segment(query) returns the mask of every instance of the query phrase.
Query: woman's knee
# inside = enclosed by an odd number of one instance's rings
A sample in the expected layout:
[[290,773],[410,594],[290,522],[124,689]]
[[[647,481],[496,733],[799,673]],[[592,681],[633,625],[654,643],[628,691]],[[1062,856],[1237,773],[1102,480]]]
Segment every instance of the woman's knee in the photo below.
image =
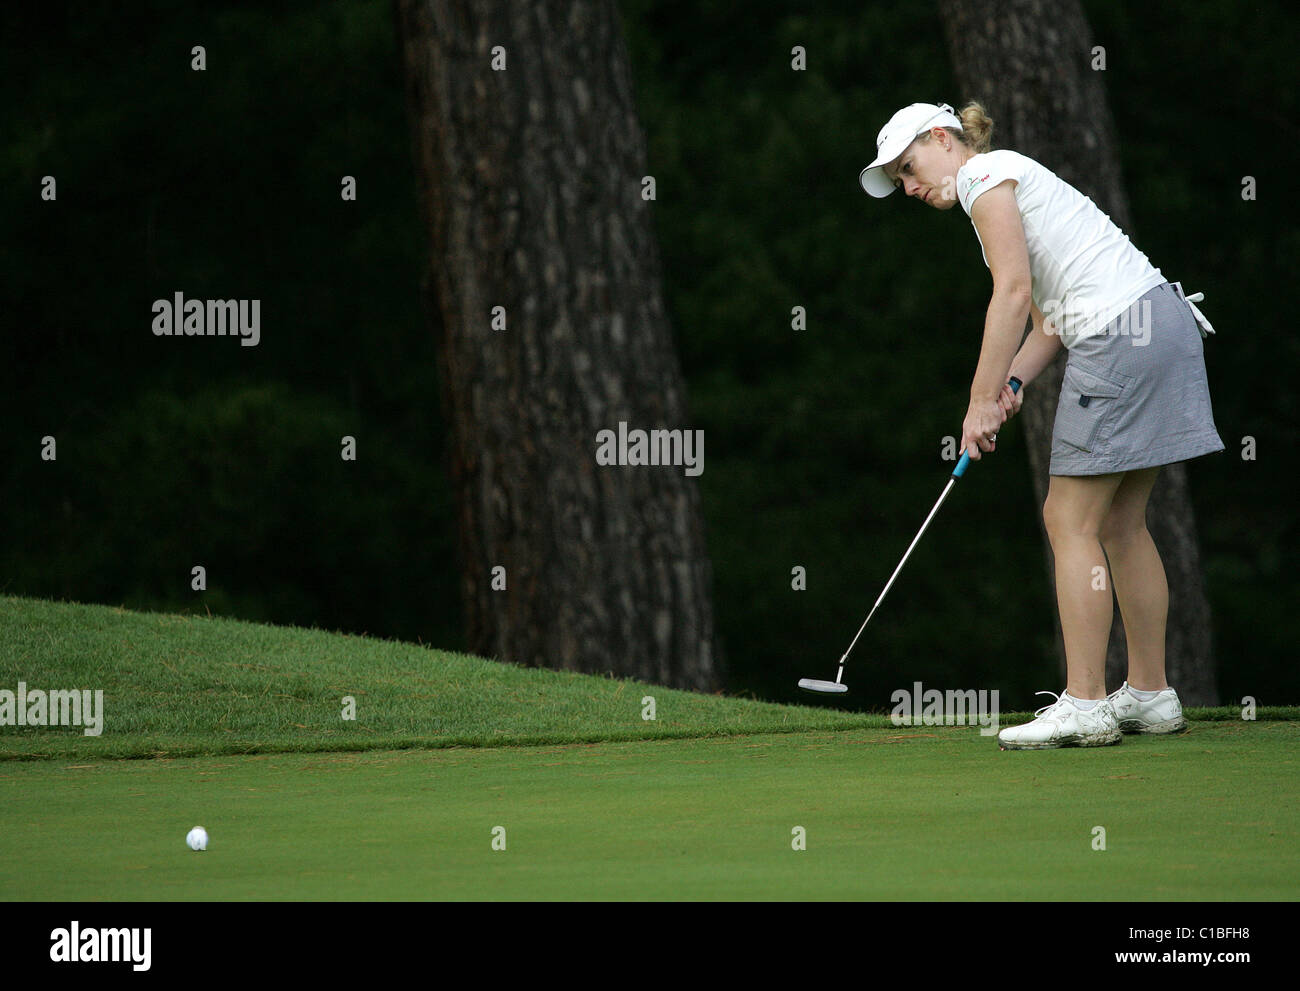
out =
[[1099,531],[1098,538],[1105,548],[1120,548],[1140,539],[1147,533],[1144,506],[1142,516],[1113,510],[1108,513]]
[[1063,538],[1080,535],[1087,535],[1081,527],[1082,522],[1073,511],[1068,501],[1049,491],[1042,508],[1042,515],[1045,528],[1050,541],[1054,543]]

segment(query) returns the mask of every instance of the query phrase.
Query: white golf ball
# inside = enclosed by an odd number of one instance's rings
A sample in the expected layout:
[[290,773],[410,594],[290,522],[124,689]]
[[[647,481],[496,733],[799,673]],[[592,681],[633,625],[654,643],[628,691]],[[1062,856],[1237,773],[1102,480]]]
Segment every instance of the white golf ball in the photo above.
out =
[[190,830],[186,837],[186,843],[193,851],[201,851],[205,850],[208,842],[208,835],[206,831],[203,827],[197,826]]

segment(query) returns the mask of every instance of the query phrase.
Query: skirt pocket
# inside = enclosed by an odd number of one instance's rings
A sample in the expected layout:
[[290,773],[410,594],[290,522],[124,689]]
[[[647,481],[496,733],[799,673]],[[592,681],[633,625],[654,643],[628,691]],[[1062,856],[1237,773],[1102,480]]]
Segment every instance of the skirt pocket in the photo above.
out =
[[1068,364],[1063,379],[1054,428],[1054,436],[1066,444],[1089,453],[1105,435],[1102,429],[1113,423],[1116,411],[1123,400],[1124,384],[1074,364]]

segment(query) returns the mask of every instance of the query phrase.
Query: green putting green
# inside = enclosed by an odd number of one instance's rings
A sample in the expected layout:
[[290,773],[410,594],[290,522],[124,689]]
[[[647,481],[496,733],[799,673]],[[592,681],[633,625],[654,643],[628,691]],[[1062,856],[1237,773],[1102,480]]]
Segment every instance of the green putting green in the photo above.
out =
[[[1004,752],[974,727],[896,727],[887,716],[683,692],[626,680],[518,667],[403,643],[236,621],[0,596],[0,692],[102,691],[95,736],[78,725],[0,725],[0,898],[11,900],[837,899],[1258,900],[1295,898],[1300,711],[1260,708],[1257,722],[1230,708],[1190,710],[1192,732],[1091,750]],[[208,828],[210,849],[192,853],[183,838],[194,824]],[[492,849],[496,826],[504,830],[505,850]],[[1003,726],[1028,717],[1002,713]]]
[[[1007,753],[972,728],[863,729],[546,746],[234,756],[122,761],[57,759],[0,762],[0,893],[14,900],[634,899],[1287,900],[1295,898],[1300,787],[1296,758],[1300,726],[1293,722],[1194,722],[1191,732],[1174,738],[1127,738],[1120,747]],[[194,824],[207,827],[212,841],[206,853],[190,852],[183,837]],[[806,849],[793,849],[801,828]]]

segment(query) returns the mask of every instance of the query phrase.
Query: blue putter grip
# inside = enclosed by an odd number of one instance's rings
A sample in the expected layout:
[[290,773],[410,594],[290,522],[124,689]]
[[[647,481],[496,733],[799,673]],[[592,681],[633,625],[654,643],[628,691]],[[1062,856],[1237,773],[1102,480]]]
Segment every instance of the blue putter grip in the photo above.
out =
[[[956,467],[952,473],[952,478],[961,478],[970,463],[970,457],[968,451],[963,451],[960,459]],[[1011,377],[1009,383],[1013,393],[1017,393],[1022,384],[1021,380],[1015,377]]]

